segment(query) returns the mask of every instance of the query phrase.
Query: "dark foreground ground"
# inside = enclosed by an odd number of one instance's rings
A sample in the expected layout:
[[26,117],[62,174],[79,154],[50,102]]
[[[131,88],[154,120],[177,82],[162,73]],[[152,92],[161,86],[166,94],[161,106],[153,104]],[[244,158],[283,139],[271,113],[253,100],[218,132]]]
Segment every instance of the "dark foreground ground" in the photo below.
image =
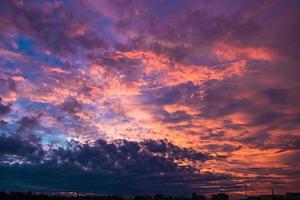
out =
[[[34,193],[30,192],[25,193],[19,192],[0,192],[0,200],[205,200],[205,196],[201,195],[197,195],[196,193],[193,193],[191,197],[177,196],[165,196],[157,194],[158,195],[150,196],[137,196],[129,198],[127,197],[125,198],[121,196],[115,196],[117,195],[110,196],[96,195],[78,194],[74,193],[60,194],[51,195]],[[228,196],[225,194],[219,194],[215,196],[224,197],[226,198],[222,199],[213,199],[216,200],[228,200]]]
[[[125,197],[114,195],[110,196],[106,195],[80,194],[74,193],[53,194],[51,195],[28,192],[27,193],[17,192],[0,192],[0,200],[207,200],[230,200],[229,196],[224,193],[214,194],[207,198],[206,196],[197,194],[198,193],[193,193],[190,197],[184,196],[164,196],[159,194],[153,195],[140,196],[130,197]],[[261,195],[257,196],[248,196],[240,200],[300,200],[300,193],[287,193],[284,195],[280,195],[272,193],[272,194]]]

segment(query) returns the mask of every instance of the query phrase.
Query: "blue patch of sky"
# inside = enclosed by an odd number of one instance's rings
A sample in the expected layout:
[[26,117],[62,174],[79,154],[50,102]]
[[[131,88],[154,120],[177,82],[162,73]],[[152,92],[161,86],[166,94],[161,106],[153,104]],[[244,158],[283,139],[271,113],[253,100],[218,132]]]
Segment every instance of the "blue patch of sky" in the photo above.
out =
[[66,147],[68,142],[69,140],[70,142],[70,138],[64,134],[63,134],[59,132],[61,131],[53,129],[55,130],[51,130],[51,133],[43,131],[40,131],[41,143],[43,146],[47,146],[53,144],[54,144],[59,147]]
[[36,48],[34,48],[38,45],[37,42],[33,39],[29,38],[22,35],[19,35],[16,39],[17,47],[17,51],[21,52],[26,55],[32,57],[30,58],[35,59],[46,64],[53,65],[61,67],[65,66],[64,65],[63,61],[62,61],[59,59],[52,55],[47,54],[40,51]]
[[24,76],[23,77],[31,80],[40,79],[40,72],[38,69],[39,67],[44,65],[50,67],[59,67],[63,68],[64,66],[64,62],[60,59],[52,55],[43,52],[37,48],[38,43],[33,39],[30,38],[23,35],[18,35],[15,39],[16,46],[14,49],[11,44],[12,43],[6,43],[5,45],[9,50],[14,52],[23,54],[25,56],[29,59],[30,59],[30,62],[25,62],[17,60],[6,59],[4,58],[0,58],[1,60],[3,59],[4,63],[7,68],[24,68],[22,76]]
[[15,67],[15,63],[10,61],[6,61],[5,66],[9,68],[11,68]]
[[18,100],[14,103],[21,106],[26,109],[34,112],[35,111],[43,111],[50,105],[46,103],[34,102],[21,98],[22,99],[16,99]]
[[23,36],[18,36],[16,40],[17,46],[17,50],[30,56],[34,56],[34,50],[33,48],[34,44],[34,40],[32,39],[27,38]]
[[33,102],[24,98],[18,98],[15,103],[15,105],[22,108],[32,112],[47,112],[48,115],[52,115],[53,116],[58,115],[61,111],[58,107],[50,103]]
[[0,11],[4,11],[7,10],[8,7],[5,1],[0,1]]

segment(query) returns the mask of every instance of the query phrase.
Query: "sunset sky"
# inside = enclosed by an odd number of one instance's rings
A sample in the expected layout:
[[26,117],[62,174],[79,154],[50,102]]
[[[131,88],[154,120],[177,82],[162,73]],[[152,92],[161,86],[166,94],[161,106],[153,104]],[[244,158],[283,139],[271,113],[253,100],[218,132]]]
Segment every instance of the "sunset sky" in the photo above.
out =
[[300,1],[294,0],[88,0],[0,0],[0,191],[72,192],[129,195],[160,193],[174,195],[196,192],[206,194],[224,192],[234,195],[243,195],[245,186],[248,194],[270,193],[272,187],[278,193],[300,191]]

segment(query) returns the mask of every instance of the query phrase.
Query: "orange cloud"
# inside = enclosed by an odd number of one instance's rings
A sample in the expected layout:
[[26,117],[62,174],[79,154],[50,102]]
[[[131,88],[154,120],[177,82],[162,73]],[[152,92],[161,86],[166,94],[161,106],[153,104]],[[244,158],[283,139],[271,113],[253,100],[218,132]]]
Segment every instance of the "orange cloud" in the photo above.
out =
[[246,60],[242,60],[234,62],[228,64],[227,68],[224,70],[219,70],[215,67],[191,65],[187,65],[174,62],[167,57],[162,55],[158,55],[150,51],[130,51],[126,52],[118,52],[115,58],[126,57],[132,59],[139,59],[145,68],[145,72],[148,74],[155,72],[160,72],[163,76],[162,80],[164,85],[171,86],[187,82],[192,82],[197,85],[199,85],[206,81],[211,80],[222,80],[230,77],[236,75],[241,75],[245,73],[246,67]]
[[24,81],[24,78],[21,76],[15,76],[11,77],[14,81]]
[[172,62],[167,57],[160,55],[158,55],[150,51],[134,51],[120,52],[120,51],[116,53],[116,58],[120,58],[125,57],[132,59],[140,59],[143,65],[144,64],[146,66],[145,71],[146,73],[150,73],[156,71],[166,70],[170,69],[171,66],[172,68]]
[[232,61],[232,60],[243,59],[249,59],[267,61],[272,61],[280,59],[280,57],[269,48],[265,47],[243,47],[227,44],[222,42],[215,44],[214,52],[217,57],[221,60]]
[[5,95],[1,96],[1,101],[5,103],[9,103],[13,102],[17,100],[17,93],[14,91],[10,91]]

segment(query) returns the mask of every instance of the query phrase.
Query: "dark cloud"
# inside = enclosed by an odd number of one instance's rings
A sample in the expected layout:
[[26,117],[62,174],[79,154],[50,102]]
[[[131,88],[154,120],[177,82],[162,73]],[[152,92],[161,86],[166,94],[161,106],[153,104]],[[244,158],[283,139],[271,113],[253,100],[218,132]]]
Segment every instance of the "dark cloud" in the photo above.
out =
[[75,114],[76,113],[80,111],[81,111],[82,107],[82,105],[74,98],[68,98],[61,106],[62,109],[67,112]]
[[233,123],[231,120],[224,120],[223,123],[224,127],[230,129],[236,130],[240,130],[243,128],[238,124]]
[[183,121],[188,121],[193,117],[189,115],[186,112],[182,111],[177,111],[173,113],[169,113],[166,111],[162,110],[158,115],[160,115],[159,118],[161,118],[162,122],[169,123],[177,123]]
[[270,111],[262,111],[262,108],[261,111],[257,113],[254,117],[254,118],[251,123],[253,125],[267,124],[271,124],[275,122],[278,119],[283,117],[285,115],[281,113],[278,113]]
[[264,93],[270,101],[271,103],[278,104],[286,104],[287,102],[288,97],[287,90],[279,89],[275,89],[271,88],[265,91],[264,92]]
[[[0,103],[0,115],[3,115],[8,113],[12,110],[11,109],[10,105],[4,105]],[[1,103],[1,98],[0,101]]]
[[2,87],[1,87],[0,91],[3,92],[3,90],[7,89],[8,90],[15,91],[16,89],[16,84],[14,80],[10,78],[0,78],[0,83]]
[[152,140],[146,140],[143,144],[145,145],[150,152],[158,153],[162,153],[164,155],[171,158],[174,156],[174,160],[180,159],[185,160],[183,159],[188,159],[196,161],[204,161],[209,160],[214,158],[212,157],[199,152],[194,151],[196,150],[185,148],[181,148],[165,140],[156,141]]
[[19,126],[18,131],[18,132],[27,131],[25,130],[30,130],[35,127],[39,124],[38,122],[38,118],[34,117],[30,117],[27,116],[23,117],[18,121]]
[[228,153],[240,150],[242,147],[242,145],[236,145],[224,144],[220,145],[216,144],[212,144],[208,145],[205,147],[211,151],[216,152],[226,152]]
[[0,128],[3,128],[6,124],[7,126],[7,122],[3,121],[5,120],[0,120]]
[[[123,140],[112,143],[108,143],[104,140],[98,140],[92,144],[87,144],[71,143],[69,149],[61,149],[55,150],[53,158],[60,162],[74,162],[90,169],[98,169],[99,167],[103,167],[107,170],[120,169],[132,170],[138,174],[149,173],[159,173],[160,170],[164,171],[167,170],[171,171],[176,170],[175,160],[194,160],[205,161],[214,158],[191,149],[181,148],[166,141],[159,141],[147,140],[141,143]],[[141,167],[145,165],[145,168]]]
[[283,152],[291,150],[299,150],[300,146],[300,137],[297,135],[292,135],[276,136],[272,136],[272,134],[264,132],[257,132],[259,133],[248,134],[248,136],[239,139],[235,139],[234,141],[238,141],[245,146],[246,146],[263,150],[268,150],[273,149],[278,151],[279,152]]
[[224,140],[224,139],[226,135],[225,136],[225,131],[219,130],[221,131],[216,131],[212,129],[208,128],[209,129],[205,130],[205,132],[201,134],[200,139],[203,140]]
[[166,153],[168,149],[168,145],[167,147],[168,143],[169,145],[168,141],[163,140],[157,141],[152,140],[148,140],[143,143],[147,146],[147,148],[150,152],[157,153]]
[[21,162],[24,158],[26,161],[39,160],[40,160],[43,155],[44,151],[41,146],[37,141],[33,135],[31,138],[26,139],[20,138],[22,137],[18,135],[14,135],[8,136],[3,135],[1,136],[0,137],[0,158],[2,162],[6,160],[10,160],[13,161],[13,158],[10,156],[20,156],[15,160],[21,160]]
[[[94,172],[88,171],[83,171],[79,168],[72,166],[57,167],[56,165],[46,164],[29,166],[27,165],[20,166],[14,165],[9,167],[6,165],[1,165],[0,177],[2,178],[4,185],[3,189],[9,191],[13,189],[20,191],[57,192],[61,192],[76,191],[84,193],[89,192],[94,193],[105,194],[134,195],[151,194],[162,193],[160,194],[188,195],[197,188],[190,187],[191,184],[197,184],[201,185],[202,181],[217,180],[228,180],[231,178],[224,176],[217,177],[208,173],[202,175],[200,180],[200,176],[194,175],[188,172],[177,174],[152,175],[146,174],[139,176],[135,174],[126,174],[110,173],[103,171]],[[231,184],[231,186],[225,186],[223,189],[227,190],[238,189],[237,185]],[[206,188],[203,184],[203,188],[201,191],[209,192],[212,189]],[[15,184],[12,177],[18,177],[18,184]],[[39,178],[33,179],[31,178],[42,174]],[[181,190],[175,190],[180,186]]]
[[244,144],[251,147],[263,149],[268,149],[271,141],[271,134],[269,133],[263,132],[259,132],[245,137],[245,138],[240,139],[239,141]]
[[[184,161],[188,160],[193,161],[197,160],[204,162],[212,157],[190,149],[181,148],[165,140],[160,141],[148,140],[139,143],[125,140],[120,140],[113,143],[109,143],[104,140],[98,140],[93,143],[88,144],[84,144],[74,141],[69,143],[67,148],[55,148],[47,152],[44,156],[40,153],[40,160],[33,165],[13,165],[9,167],[2,163],[0,177],[4,178],[7,190],[17,187],[21,190],[27,190],[48,192],[51,191],[72,191],[123,194],[132,195],[137,194],[161,192],[166,193],[170,192],[180,185],[181,189],[177,194],[186,194],[191,192],[194,188],[198,188],[197,184],[201,184],[202,181],[230,179],[230,176],[220,174],[202,173],[190,165],[179,165],[178,161]],[[0,153],[7,154],[17,155],[26,160],[36,152],[42,152],[38,143],[34,144],[29,141],[21,141],[20,137],[15,136],[3,137],[0,138]],[[31,179],[38,174],[44,175],[37,179]],[[11,184],[15,181],[18,181],[18,185]],[[7,173],[11,174],[8,178]],[[18,177],[17,179],[11,177]]]

